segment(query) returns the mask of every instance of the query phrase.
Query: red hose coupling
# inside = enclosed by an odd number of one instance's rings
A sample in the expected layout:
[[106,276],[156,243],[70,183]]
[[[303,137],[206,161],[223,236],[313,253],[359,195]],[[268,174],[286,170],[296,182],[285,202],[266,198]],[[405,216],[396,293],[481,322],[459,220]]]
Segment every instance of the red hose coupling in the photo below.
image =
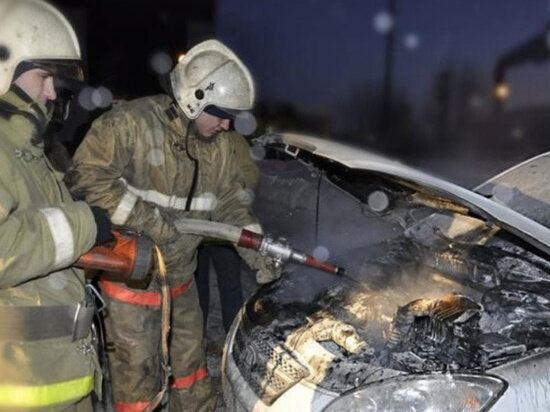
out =
[[259,250],[263,239],[263,236],[245,229],[243,229],[241,233],[240,237],[237,243],[238,246],[246,248],[255,250]]

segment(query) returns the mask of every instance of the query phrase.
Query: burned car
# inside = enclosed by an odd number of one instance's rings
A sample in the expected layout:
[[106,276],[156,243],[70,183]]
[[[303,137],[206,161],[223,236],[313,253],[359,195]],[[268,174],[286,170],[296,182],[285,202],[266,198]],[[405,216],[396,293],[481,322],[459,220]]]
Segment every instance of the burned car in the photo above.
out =
[[550,170],[550,153],[525,162],[470,191],[377,155],[316,138],[287,134],[275,134],[260,138],[262,180],[253,206],[266,231],[277,236],[287,236],[294,247],[346,268],[345,276],[332,275],[302,266],[288,265],[281,279],[259,289],[245,304],[226,338],[222,376],[224,396],[228,410],[243,411],[420,411],[550,411],[550,192],[544,185]]

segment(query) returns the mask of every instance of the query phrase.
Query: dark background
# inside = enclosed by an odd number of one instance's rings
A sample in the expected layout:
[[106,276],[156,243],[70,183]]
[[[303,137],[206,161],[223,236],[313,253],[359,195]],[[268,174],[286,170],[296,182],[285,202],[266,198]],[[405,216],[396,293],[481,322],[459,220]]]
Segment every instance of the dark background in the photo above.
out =
[[[64,0],[56,2],[67,14],[76,27],[82,44],[91,86],[106,88],[114,97],[126,99],[162,92],[166,72],[188,48],[202,40],[214,37],[226,43],[246,62],[257,80],[259,99],[255,113],[259,125],[256,135],[268,131],[292,131],[326,136],[381,152],[443,175],[461,183],[468,184],[532,155],[548,150],[548,132],[550,124],[550,65],[545,51],[536,58],[528,56],[505,71],[511,94],[498,111],[492,96],[496,64],[503,55],[538,34],[542,36],[550,17],[550,1],[543,0],[349,0],[338,2],[326,0],[211,0],[172,1],[159,0]],[[84,104],[88,110],[74,118],[65,139],[70,146],[86,131],[88,122],[103,111],[104,107]]]
[[156,53],[164,52],[174,59],[198,41],[214,35],[215,29],[216,3],[210,0],[192,0],[178,1],[156,0],[59,0],[54,3],[61,6],[77,29],[87,66],[89,78],[92,85],[106,85],[117,95],[131,98],[159,92],[158,76],[151,67],[151,60]]

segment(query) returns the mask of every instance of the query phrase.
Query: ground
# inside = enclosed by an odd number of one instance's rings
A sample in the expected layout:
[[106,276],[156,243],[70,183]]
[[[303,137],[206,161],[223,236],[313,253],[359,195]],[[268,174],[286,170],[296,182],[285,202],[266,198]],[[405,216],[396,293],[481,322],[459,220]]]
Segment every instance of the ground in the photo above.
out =
[[[215,389],[218,397],[216,407],[216,411],[225,411],[225,405],[223,401],[223,396],[221,382],[221,361],[223,346],[225,339],[225,332],[222,325],[220,300],[215,272],[212,264],[210,267],[210,303],[207,327],[207,363],[209,373],[213,380]],[[243,264],[242,275],[243,292],[245,299],[252,295],[258,287],[254,277],[254,272],[248,269]]]

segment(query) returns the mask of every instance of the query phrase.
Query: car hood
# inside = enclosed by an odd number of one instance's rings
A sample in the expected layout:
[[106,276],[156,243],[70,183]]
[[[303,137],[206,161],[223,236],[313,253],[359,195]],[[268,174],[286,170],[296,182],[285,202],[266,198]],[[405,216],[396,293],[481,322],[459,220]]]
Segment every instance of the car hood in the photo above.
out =
[[478,216],[507,230],[546,254],[550,254],[550,229],[500,203],[492,200],[482,195],[447,181],[404,165],[396,161],[359,148],[350,147],[330,140],[290,133],[278,133],[265,135],[258,139],[263,144],[281,144],[285,146],[285,152],[295,157],[300,157],[300,151],[304,151],[339,163],[351,169],[371,171],[389,175],[420,186],[437,195],[448,199],[465,207]]

